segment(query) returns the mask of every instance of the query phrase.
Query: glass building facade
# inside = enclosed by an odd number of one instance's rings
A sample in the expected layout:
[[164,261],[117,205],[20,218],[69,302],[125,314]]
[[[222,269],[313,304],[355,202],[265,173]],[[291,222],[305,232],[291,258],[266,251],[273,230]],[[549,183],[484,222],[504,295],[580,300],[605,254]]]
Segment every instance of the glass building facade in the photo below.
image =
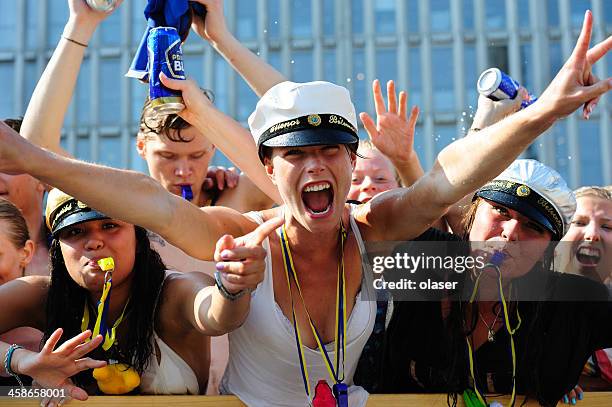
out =
[[[464,135],[470,124],[477,102],[475,83],[480,71],[495,65],[507,72],[536,95],[543,90],[572,51],[586,9],[593,10],[595,17],[593,43],[612,35],[612,8],[607,0],[225,0],[227,23],[239,40],[294,81],[327,80],[344,85],[351,91],[357,111],[373,112],[370,81],[396,79],[400,89],[409,90],[409,102],[422,108],[414,144],[426,168],[432,164],[438,151],[450,142]],[[62,142],[64,147],[79,158],[118,167],[146,171],[143,160],[137,155],[134,141],[141,107],[147,88],[138,81],[124,77],[145,25],[143,14],[145,0],[126,0],[119,10],[102,23],[89,46],[70,110],[65,119]],[[66,0],[16,0],[2,2],[0,16],[0,77],[5,85],[0,100],[0,118],[22,116],[36,82],[60,37],[68,13]],[[608,95],[599,104],[591,119],[586,121],[576,114],[561,121],[531,146],[524,156],[539,159],[557,169],[573,187],[589,184],[612,184],[612,96]],[[219,108],[245,125],[248,116],[256,104],[257,97],[223,59],[204,41],[192,32],[184,47],[185,69],[201,85],[214,91]],[[612,52],[594,67],[598,77],[612,76]],[[219,154],[214,161],[226,163]]]

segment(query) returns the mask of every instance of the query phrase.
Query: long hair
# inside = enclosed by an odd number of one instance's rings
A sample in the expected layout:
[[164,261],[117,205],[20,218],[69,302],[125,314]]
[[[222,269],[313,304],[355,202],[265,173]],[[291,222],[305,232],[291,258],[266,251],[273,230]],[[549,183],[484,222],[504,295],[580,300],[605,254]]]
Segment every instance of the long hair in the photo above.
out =
[[[154,352],[153,341],[154,324],[159,306],[158,302],[164,279],[166,268],[158,253],[152,249],[145,229],[135,226],[136,248],[129,304],[123,323],[128,325],[126,337],[118,337],[118,343],[106,352],[100,346],[88,356],[95,358],[104,359],[112,358],[132,366],[140,375],[144,372]],[[47,340],[54,330],[60,327],[64,330],[60,343],[80,333],[84,306],[89,296],[87,290],[79,286],[69,275],[61,252],[59,240],[54,238],[50,249],[51,267],[51,279],[46,306],[46,326],[44,332],[43,342]],[[91,374],[86,371],[74,377],[76,383],[86,385],[93,383]]]
[[[469,386],[469,367],[467,360],[466,338],[473,334],[478,322],[479,306],[478,301],[471,303],[462,299],[452,303],[450,312],[446,321],[446,327],[448,340],[447,344],[450,357],[449,369],[445,377],[449,391],[448,404],[455,405],[459,393]],[[517,326],[516,312],[528,312],[530,316],[530,323],[524,323],[520,328],[528,338],[529,346],[526,352],[517,355],[517,366],[522,366],[521,370],[527,373],[527,385],[533,387],[525,389],[528,393],[523,403],[527,400],[527,396],[533,396],[537,399],[542,401],[539,380],[540,374],[539,369],[543,346],[541,339],[543,329],[540,315],[542,311],[542,304],[540,301],[519,302],[509,309],[511,325]],[[541,259],[535,264],[529,272],[513,281],[513,287],[519,292],[534,286],[543,288],[544,296],[551,287],[548,283],[553,272],[554,244],[549,245]],[[469,242],[469,234],[474,223],[476,211],[482,199],[478,197],[472,204],[462,220],[462,239]],[[469,273],[464,273],[465,279],[460,282],[459,292],[471,292],[474,282],[469,277]],[[494,306],[493,312],[497,313],[502,304],[498,301]],[[517,382],[521,379],[517,373]]]

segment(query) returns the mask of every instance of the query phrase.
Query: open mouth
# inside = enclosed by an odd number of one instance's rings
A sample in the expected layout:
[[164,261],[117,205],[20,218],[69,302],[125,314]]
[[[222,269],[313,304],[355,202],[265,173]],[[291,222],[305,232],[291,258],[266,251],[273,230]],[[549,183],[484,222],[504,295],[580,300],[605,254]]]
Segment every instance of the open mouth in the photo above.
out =
[[576,252],[576,258],[580,264],[587,266],[596,266],[599,262],[601,258],[601,254],[599,249],[594,247],[586,246],[580,246]]
[[333,189],[330,183],[325,181],[307,184],[302,191],[302,200],[306,208],[312,215],[319,216],[326,215],[331,210],[333,202]]

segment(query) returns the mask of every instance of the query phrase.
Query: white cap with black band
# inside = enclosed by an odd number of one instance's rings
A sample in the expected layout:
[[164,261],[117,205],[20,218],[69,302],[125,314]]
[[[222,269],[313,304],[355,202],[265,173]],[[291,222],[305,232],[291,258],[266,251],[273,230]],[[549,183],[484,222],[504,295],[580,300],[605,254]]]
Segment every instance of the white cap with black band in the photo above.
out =
[[287,81],[278,84],[267,91],[259,101],[254,112],[250,116],[248,120],[250,129],[258,147],[260,159],[263,159],[263,147],[309,146],[316,145],[343,144],[358,144],[356,112],[347,89],[329,82],[319,81],[303,83],[296,83]]

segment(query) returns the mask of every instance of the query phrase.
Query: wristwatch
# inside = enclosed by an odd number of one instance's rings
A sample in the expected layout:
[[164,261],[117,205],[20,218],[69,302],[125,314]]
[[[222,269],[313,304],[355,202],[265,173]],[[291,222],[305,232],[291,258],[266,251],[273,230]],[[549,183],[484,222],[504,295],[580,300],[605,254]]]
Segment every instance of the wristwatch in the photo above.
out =
[[249,292],[251,291],[244,289],[234,293],[230,293],[227,289],[223,284],[221,273],[219,271],[215,271],[214,276],[216,285],[223,297],[231,301],[237,300],[238,299]]

